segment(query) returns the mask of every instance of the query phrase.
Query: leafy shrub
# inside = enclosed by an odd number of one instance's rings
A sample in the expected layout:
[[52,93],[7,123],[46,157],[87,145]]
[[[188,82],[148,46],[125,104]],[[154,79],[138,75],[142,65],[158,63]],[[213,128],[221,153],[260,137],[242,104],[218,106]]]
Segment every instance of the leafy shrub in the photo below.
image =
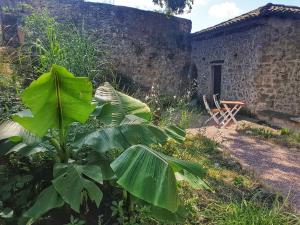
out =
[[[26,205],[18,222],[31,224],[47,213],[51,209],[67,207],[69,211],[79,213],[90,203],[95,207],[99,207],[102,200],[105,196],[103,191],[108,182],[125,190],[129,214],[130,216],[131,203],[149,207],[152,216],[161,220],[169,220],[178,221],[181,217],[181,208],[177,190],[177,180],[191,183],[198,188],[207,186],[202,179],[206,171],[196,163],[189,162],[171,157],[150,148],[154,144],[164,144],[170,139],[181,143],[184,139],[184,131],[176,127],[158,127],[151,124],[151,112],[147,105],[138,100],[117,91],[108,83],[98,88],[92,101],[92,86],[87,78],[75,76],[62,67],[53,65],[51,71],[42,75],[27,88],[22,94],[22,101],[29,109],[13,115],[14,122],[6,122],[0,128],[0,140],[1,154],[8,155],[14,153],[21,157],[34,157],[38,154],[44,153],[49,154],[52,163],[50,168],[43,168],[44,173],[52,174],[50,179],[38,184],[39,195],[33,199],[34,204]],[[102,124],[99,129],[83,125],[90,118],[94,118],[96,123]]]
[[175,96],[177,95],[171,96],[167,94],[162,94],[158,85],[153,84],[149,93],[145,96],[145,100],[153,112],[155,123],[163,125],[177,124],[184,129],[189,128],[191,124],[198,120],[201,115],[201,110],[189,106],[189,102],[191,101],[191,93],[188,89],[183,95]]
[[290,129],[286,128],[283,128],[280,130],[280,134],[283,135],[289,135],[293,133]]

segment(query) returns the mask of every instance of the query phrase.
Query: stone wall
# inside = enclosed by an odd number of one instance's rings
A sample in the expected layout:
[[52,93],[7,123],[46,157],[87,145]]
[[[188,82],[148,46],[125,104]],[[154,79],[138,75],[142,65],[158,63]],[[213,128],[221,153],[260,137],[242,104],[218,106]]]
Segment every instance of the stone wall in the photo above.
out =
[[[110,52],[111,59],[118,73],[130,78],[146,91],[154,84],[159,84],[164,93],[177,94],[185,88],[187,83],[193,78],[198,79],[198,92],[200,99],[203,94],[212,95],[212,66],[217,65],[222,65],[221,99],[240,100],[246,102],[248,108],[254,113],[265,110],[269,110],[296,115],[300,115],[300,20],[281,18],[274,16],[254,19],[223,31],[222,29],[217,30],[210,34],[190,34],[191,28],[191,21],[174,17],[169,17],[162,14],[125,7],[94,3],[87,3],[80,0],[2,0],[0,4],[14,6],[21,1],[31,4],[37,11],[46,8],[61,21],[68,21],[80,25],[84,24],[85,28],[91,31],[95,36],[103,41],[103,47]],[[14,21],[11,17],[8,21]]]
[[264,39],[263,46],[259,60],[260,64],[257,70],[256,90],[259,95],[257,101],[257,110],[270,110],[277,111],[294,115],[300,115],[300,20],[296,20],[276,18],[271,18],[266,21],[266,25],[264,29]]
[[[111,5],[70,0],[26,0],[22,2],[30,3],[37,11],[46,8],[61,21],[69,21],[80,25],[84,24],[85,28],[102,40],[103,46],[109,53],[116,69],[117,73],[131,78],[147,91],[153,84],[159,84],[161,89],[170,94],[178,93],[186,83],[190,65],[190,47],[189,36],[191,29],[191,21],[175,17],[169,17],[163,14],[131,8]],[[13,1],[8,1],[12,5]],[[20,0],[15,1],[20,3]]]
[[192,42],[192,61],[196,65],[198,72],[198,92],[201,97],[203,94],[212,95],[212,66],[224,59],[222,66],[221,98],[231,100],[241,100],[247,103],[247,108],[254,113],[264,110],[271,110],[296,115],[300,115],[300,20],[285,19],[272,17],[261,19],[252,26],[245,26],[246,29],[240,29],[234,32],[230,32],[226,34],[208,38],[203,38],[194,34]]

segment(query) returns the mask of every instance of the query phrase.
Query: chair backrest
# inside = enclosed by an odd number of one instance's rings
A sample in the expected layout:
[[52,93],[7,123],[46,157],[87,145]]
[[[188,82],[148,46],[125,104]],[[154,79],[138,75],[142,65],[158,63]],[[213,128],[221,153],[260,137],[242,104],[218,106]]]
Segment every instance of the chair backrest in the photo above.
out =
[[212,114],[211,110],[207,101],[206,95],[203,95],[203,100],[205,107],[209,114]]
[[217,108],[220,109],[221,109],[221,107],[218,100],[217,95],[218,94],[214,94],[213,97],[214,102]]

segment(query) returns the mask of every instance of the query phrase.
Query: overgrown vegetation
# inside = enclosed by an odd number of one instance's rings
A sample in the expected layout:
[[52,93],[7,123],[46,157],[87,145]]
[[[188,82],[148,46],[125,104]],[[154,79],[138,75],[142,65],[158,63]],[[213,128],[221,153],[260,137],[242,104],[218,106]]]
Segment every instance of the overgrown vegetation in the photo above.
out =
[[198,120],[202,113],[201,109],[196,104],[191,106],[192,97],[192,93],[194,92],[193,88],[188,88],[183,94],[176,96],[177,95],[171,96],[166,94],[162,94],[159,88],[159,85],[152,85],[150,92],[145,96],[145,100],[153,112],[154,120],[157,124],[164,125],[177,124],[184,129],[189,128],[191,124],[192,124]]
[[[180,198],[177,193],[176,180],[184,179],[198,188],[208,187],[202,179],[206,171],[198,164],[177,159],[152,150],[149,145],[156,144],[164,144],[170,139],[181,143],[184,139],[184,131],[174,126],[161,128],[151,124],[151,112],[147,105],[115,90],[108,83],[98,88],[92,104],[92,87],[87,78],[76,77],[62,67],[53,65],[51,71],[42,75],[27,88],[22,94],[22,101],[29,109],[13,115],[14,122],[6,122],[0,127],[1,153],[8,156],[12,153],[25,157],[32,157],[41,152],[46,153],[51,159],[52,166],[49,171],[44,169],[45,174],[51,174],[48,180],[40,179],[32,186],[33,192],[39,193],[38,197],[34,196],[31,204],[22,205],[23,209],[12,218],[22,223],[31,224],[52,209],[63,208],[71,213],[87,214],[87,210],[82,207],[99,208],[102,199],[106,197],[101,190],[110,185],[124,189],[125,199],[125,211],[126,219],[123,224],[130,221],[134,205],[147,206],[152,217],[162,220],[177,222],[177,214],[181,214]],[[85,123],[90,116],[94,124],[98,124],[99,128],[81,125],[75,122]],[[29,175],[23,182],[25,176],[19,176],[22,180],[21,189],[34,178]],[[106,223],[108,218],[104,218]]]
[[[1,120],[7,120],[12,114],[15,121],[6,122],[1,126],[0,137],[0,224],[53,224],[84,225],[123,224],[128,225],[147,224],[151,225],[174,224],[238,225],[300,224],[300,219],[289,207],[286,200],[267,191],[249,174],[242,170],[240,166],[227,155],[220,152],[216,143],[200,135],[184,138],[185,132],[172,124],[176,123],[183,129],[191,126],[202,115],[191,103],[192,93],[188,90],[184,96],[169,96],[161,94],[155,85],[145,99],[149,106],[136,99],[115,90],[110,84],[106,83],[98,88],[92,101],[92,86],[88,81],[89,77],[94,87],[113,76],[107,54],[96,40],[85,32],[84,26],[59,23],[45,11],[38,14],[34,13],[24,20],[24,30],[28,39],[17,55],[13,53],[10,64],[14,65],[15,72],[8,77],[5,71],[1,76]],[[285,129],[278,131],[276,135],[272,132],[254,128],[251,134],[276,141],[282,137],[292,146],[299,146],[299,135]],[[177,13],[181,13],[186,6],[190,7],[193,1],[154,1]],[[55,65],[51,72],[43,75],[23,92],[23,87],[33,81],[42,73],[49,71],[54,62],[63,66],[80,77],[75,77],[63,68]],[[21,92],[25,108],[21,103],[19,96]],[[24,108],[29,110],[14,114]]]
[[25,52],[28,57],[24,57],[25,61],[34,60],[30,63],[33,67],[34,74],[40,74],[50,70],[52,64],[55,64],[63,66],[78,76],[85,76],[92,80],[95,87],[113,75],[113,68],[108,59],[108,53],[102,48],[101,39],[97,38],[97,39],[92,35],[87,33],[83,24],[78,26],[70,23],[60,23],[55,20],[55,18],[51,17],[47,11],[43,11],[38,13],[34,13],[24,19],[24,29],[27,38],[26,43],[22,48],[23,52],[23,57]]
[[293,148],[300,149],[300,133],[295,132],[287,128],[277,129],[278,130],[271,128],[267,128],[263,126],[251,125],[244,124],[239,131],[247,135],[253,136],[258,138],[262,138],[269,141],[288,147]]
[[[114,69],[109,60],[109,53],[105,51],[99,38],[95,39],[93,35],[87,33],[83,24],[76,26],[71,23],[60,23],[45,10],[41,12],[34,12],[24,18],[22,31],[26,37],[25,43],[16,50],[4,45],[0,50],[0,89],[2,92],[0,99],[0,112],[2,113],[0,121],[6,120],[10,115],[19,111],[22,107],[18,96],[22,90],[42,73],[50,70],[52,64],[62,65],[78,76],[84,76],[89,78],[92,82],[94,87],[98,87],[102,83],[107,80],[114,82]],[[32,8],[25,4],[18,4],[15,11],[26,10],[31,12]]]
[[0,98],[0,115],[1,113],[0,123],[8,119],[12,113],[19,112],[22,108],[18,95],[22,90],[23,79],[18,76],[14,73],[14,63],[17,57],[17,51],[11,48],[0,47],[0,89],[1,93]]

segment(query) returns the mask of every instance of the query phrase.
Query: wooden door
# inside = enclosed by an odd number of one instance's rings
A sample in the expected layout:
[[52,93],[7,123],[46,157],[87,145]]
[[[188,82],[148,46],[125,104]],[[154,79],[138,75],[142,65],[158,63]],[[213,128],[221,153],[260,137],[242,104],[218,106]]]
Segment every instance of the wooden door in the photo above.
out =
[[219,97],[221,94],[221,79],[222,81],[221,77],[222,67],[221,65],[214,65],[213,68],[213,94],[218,94]]

